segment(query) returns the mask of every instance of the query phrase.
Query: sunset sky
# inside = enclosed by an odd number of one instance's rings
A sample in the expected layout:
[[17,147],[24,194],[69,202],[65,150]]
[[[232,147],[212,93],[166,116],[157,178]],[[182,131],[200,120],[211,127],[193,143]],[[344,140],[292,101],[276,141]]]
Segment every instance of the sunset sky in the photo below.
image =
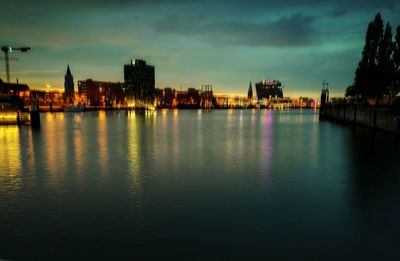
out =
[[[246,94],[249,83],[266,79],[278,79],[284,84],[284,96],[319,96],[322,80],[329,81],[332,95],[342,96],[346,87],[352,83],[356,66],[360,58],[367,26],[379,10],[385,23],[389,20],[394,30],[400,23],[400,1],[341,0],[333,1],[302,1],[292,0],[270,1],[266,0],[247,1],[233,0],[227,1],[165,0],[147,1],[110,0],[68,1],[42,0],[16,0],[2,2],[0,12],[0,46],[9,45],[14,47],[29,46],[33,49],[27,53],[12,53],[11,57],[19,59],[11,62],[11,80],[26,83],[35,89],[48,86],[52,89],[63,88],[66,66],[70,65],[75,82],[89,78],[108,81],[123,81],[123,65],[136,58],[144,59],[156,68],[156,87],[188,88],[193,87],[200,88],[201,84],[212,84],[216,93]],[[0,78],[5,79],[5,68],[3,60],[0,67]]]

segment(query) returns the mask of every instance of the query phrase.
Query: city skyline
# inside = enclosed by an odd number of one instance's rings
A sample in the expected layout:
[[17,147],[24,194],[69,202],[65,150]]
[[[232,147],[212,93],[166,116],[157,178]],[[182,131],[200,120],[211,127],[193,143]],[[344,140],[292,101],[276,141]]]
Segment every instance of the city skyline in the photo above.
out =
[[[0,45],[29,46],[33,48],[28,54],[12,53],[10,57],[20,59],[11,63],[11,81],[15,82],[16,78],[34,88],[42,88],[49,86],[54,89],[63,89],[65,68],[69,64],[76,80],[93,79],[107,81],[123,81],[123,66],[131,59],[143,59],[156,67],[156,88],[173,87],[196,87],[209,83],[213,84],[216,93],[238,94],[246,96],[249,83],[269,79],[279,79],[285,87],[285,96],[302,96],[319,97],[322,79],[329,81],[332,96],[343,96],[347,86],[353,83],[355,69],[360,58],[367,26],[377,12],[381,12],[385,23],[389,21],[394,28],[400,24],[400,5],[394,1],[337,1],[333,4],[310,0],[300,4],[290,0],[276,2],[268,1],[253,1],[246,3],[235,1],[214,3],[210,1],[155,1],[151,2],[122,0],[111,3],[104,1],[87,1],[83,4],[76,1],[49,1],[41,0],[34,3],[22,0],[4,3],[0,13],[4,21],[0,26],[2,38]],[[0,78],[5,79],[5,69],[2,63]]]

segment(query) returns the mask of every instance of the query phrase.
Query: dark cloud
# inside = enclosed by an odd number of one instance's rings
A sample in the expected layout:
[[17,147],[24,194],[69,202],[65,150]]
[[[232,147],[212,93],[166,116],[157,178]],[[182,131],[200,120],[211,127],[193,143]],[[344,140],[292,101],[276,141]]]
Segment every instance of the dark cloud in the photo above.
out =
[[397,6],[399,6],[398,0],[354,0],[350,1],[346,0],[327,1],[315,0],[304,0],[300,1],[296,0],[282,0],[278,1],[274,0],[252,0],[248,1],[236,0],[154,0],[83,0],[14,0],[12,1],[5,1],[2,5],[3,10],[23,8],[50,7],[56,7],[60,8],[69,7],[77,9],[82,8],[100,9],[107,8],[125,8],[131,6],[136,6],[140,5],[145,6],[170,5],[190,3],[200,3],[208,6],[209,7],[223,7],[227,9],[236,8],[243,10],[249,9],[262,11],[263,9],[270,8],[276,9],[283,8],[315,7],[330,6],[343,10],[352,10],[384,8],[392,9]]
[[[167,4],[184,3],[188,1],[182,0],[150,0],[152,1],[144,0],[83,0],[37,0],[33,1],[29,0],[14,0],[5,2],[2,6],[6,10],[30,9],[35,8],[52,8],[56,9],[69,8],[78,10],[83,8],[95,10],[96,9],[107,9],[112,8],[116,9],[125,8],[133,6],[153,6],[163,4]],[[190,0],[193,1],[198,1],[196,0]]]
[[222,43],[227,44],[253,46],[291,47],[308,45],[316,41],[315,34],[312,26],[315,18],[297,13],[290,15],[281,17],[275,20],[259,22],[243,20],[217,21],[212,21],[205,19],[201,16],[186,18],[176,15],[172,15],[162,19],[155,24],[155,29],[159,32],[170,34],[199,37],[208,42],[214,44]]

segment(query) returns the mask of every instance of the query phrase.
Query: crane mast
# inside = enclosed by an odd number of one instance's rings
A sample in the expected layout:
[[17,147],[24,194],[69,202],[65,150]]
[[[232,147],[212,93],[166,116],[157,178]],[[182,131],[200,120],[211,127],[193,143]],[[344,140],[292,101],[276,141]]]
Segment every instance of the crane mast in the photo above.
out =
[[10,80],[10,70],[9,59],[10,61],[9,53],[14,52],[12,51],[17,51],[26,52],[32,49],[29,47],[22,47],[16,48],[9,46],[4,46],[0,49],[4,52],[5,56],[5,60],[6,74],[6,79],[9,84]]

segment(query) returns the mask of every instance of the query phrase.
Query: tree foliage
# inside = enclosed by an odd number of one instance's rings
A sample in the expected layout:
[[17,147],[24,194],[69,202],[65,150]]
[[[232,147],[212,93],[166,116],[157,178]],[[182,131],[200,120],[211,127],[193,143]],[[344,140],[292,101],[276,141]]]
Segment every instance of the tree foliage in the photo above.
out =
[[400,92],[400,26],[398,26],[396,32],[395,41],[393,45],[393,54],[392,59],[393,63],[393,88],[392,92],[395,95]]
[[393,41],[392,28],[388,22],[384,28],[382,19],[380,13],[378,13],[373,21],[369,23],[366,35],[364,49],[363,47],[362,56],[355,73],[354,85],[349,86],[346,90],[346,96],[349,96],[359,98],[375,98],[379,99],[385,96],[394,96],[399,92],[400,57],[400,27],[398,27],[394,43]]

